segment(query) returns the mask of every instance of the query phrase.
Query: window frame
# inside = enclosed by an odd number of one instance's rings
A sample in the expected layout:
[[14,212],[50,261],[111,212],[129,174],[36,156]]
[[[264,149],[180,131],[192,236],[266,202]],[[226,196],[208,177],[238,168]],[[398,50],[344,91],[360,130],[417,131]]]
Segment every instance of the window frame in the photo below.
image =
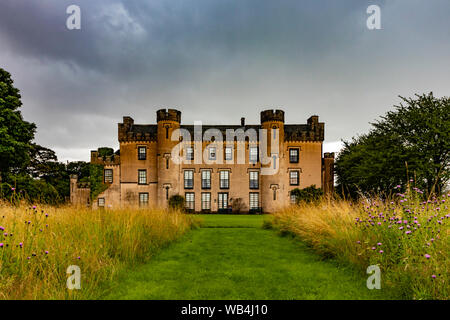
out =
[[[233,147],[225,147],[224,158],[227,161],[233,160]],[[227,151],[229,150],[230,152],[228,153]],[[227,156],[229,155],[230,157],[228,158]]]
[[[139,195],[139,207],[148,207],[149,201],[149,193],[147,192],[140,192]],[[144,202],[142,198],[143,196],[146,196],[146,198]]]
[[[259,192],[250,192],[249,195],[249,210],[259,209],[260,207],[260,199]],[[255,203],[255,199],[252,199],[252,197],[256,196],[257,206],[253,206],[251,205]]]
[[[230,187],[230,174],[229,170],[220,170],[219,173],[219,188],[222,189],[229,189]],[[226,179],[221,178],[223,173],[226,177]],[[223,184],[222,183],[222,182],[227,182]]]
[[[289,173],[289,181],[291,186],[298,186],[300,181],[300,171],[298,170],[290,170]],[[293,179],[292,174],[296,173],[294,174],[296,174],[295,183],[293,183]]]
[[[201,185],[202,189],[211,189],[211,177],[212,173],[211,170],[201,170]],[[206,171],[209,175],[208,179],[204,179],[204,173],[206,173]],[[204,181],[208,181],[210,183],[206,184],[204,183]]]
[[[138,146],[138,160],[147,160],[147,147],[143,146]],[[145,150],[144,151],[142,154],[141,150]],[[143,158],[142,156],[143,154]]]
[[[113,178],[113,169],[109,168],[105,169],[104,170],[104,183],[107,184],[112,184],[114,179]],[[106,172],[108,172],[106,171],[111,172],[110,179],[110,181],[107,181],[107,177]]]
[[290,203],[292,204],[296,204],[297,200],[297,197],[294,193],[293,195],[290,191]]
[[[194,187],[194,170],[190,169],[191,170],[184,170],[184,175],[183,173],[184,181],[184,189],[193,189]],[[191,177],[190,180],[188,176],[188,178],[185,176],[189,175],[189,173]],[[188,184],[188,181],[191,181],[191,184]]]
[[[186,160],[191,161],[195,160],[194,159],[194,148],[192,147],[186,147]],[[191,151],[193,152],[188,152]]]
[[[138,169],[138,185],[146,185],[147,183],[147,170],[145,169]],[[144,173],[145,181],[146,182],[141,182],[141,173]]]
[[[289,163],[299,163],[299,159],[300,149],[298,148],[289,148]],[[295,159],[292,155],[291,152],[294,152],[292,151],[296,151],[296,154]]]
[[[191,210],[194,211],[195,209],[195,192],[186,192],[185,195],[185,207],[187,210]],[[188,197],[189,199],[192,195],[192,200],[189,200],[188,202]],[[192,205],[188,205],[189,202]]]
[[[219,191],[217,200],[218,206],[218,210],[224,210],[228,209],[230,204],[229,197],[229,193],[227,192],[220,192]],[[226,200],[226,206],[224,206],[225,202]],[[222,200],[220,199],[222,196]],[[222,203],[222,208],[221,206]]]
[[[106,203],[105,198],[103,197],[99,198],[97,200],[97,206],[100,207],[105,207]],[[101,203],[102,200],[102,205]]]
[[[259,160],[259,148],[256,146],[250,146],[249,149],[249,163],[257,163]],[[252,155],[255,156],[252,152],[252,150],[253,150],[256,149],[256,159],[253,159]]]
[[[259,189],[259,171],[249,171],[249,189]],[[252,174],[256,174],[257,179],[252,179]],[[256,187],[253,183],[252,185],[252,181],[256,181]]]
[[[211,192],[202,192],[201,195],[201,210],[211,210]],[[207,195],[209,199],[206,202],[204,198],[206,197]],[[208,204],[207,208],[206,209],[204,204]]]

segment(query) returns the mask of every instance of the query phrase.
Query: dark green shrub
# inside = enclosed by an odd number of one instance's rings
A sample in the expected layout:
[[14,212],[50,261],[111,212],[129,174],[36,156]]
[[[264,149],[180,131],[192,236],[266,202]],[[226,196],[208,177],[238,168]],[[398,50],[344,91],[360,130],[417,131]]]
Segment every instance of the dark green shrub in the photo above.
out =
[[183,196],[179,195],[174,195],[169,198],[169,208],[174,209],[180,210],[184,210],[185,200]]
[[302,202],[307,202],[307,203],[320,201],[321,200],[323,196],[323,192],[321,188],[317,188],[313,185],[303,189],[299,189],[297,188],[291,191],[291,195],[295,196],[296,198],[296,203],[298,204]]

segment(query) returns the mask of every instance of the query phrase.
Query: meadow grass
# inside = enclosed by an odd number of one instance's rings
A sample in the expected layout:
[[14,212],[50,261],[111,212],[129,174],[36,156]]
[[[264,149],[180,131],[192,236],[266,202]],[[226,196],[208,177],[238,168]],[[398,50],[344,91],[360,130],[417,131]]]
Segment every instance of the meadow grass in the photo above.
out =
[[[124,210],[93,210],[84,208],[35,206],[0,204],[0,299],[92,299],[101,295],[100,290],[121,271],[134,265],[147,261],[151,256],[169,243],[179,238],[188,230],[194,226],[192,218],[179,212],[153,209],[143,210],[134,209]],[[81,282],[82,290],[68,290],[66,286],[67,277],[66,270],[71,265],[78,265],[81,270]]]
[[302,243],[289,236],[280,238],[275,231],[262,229],[263,222],[269,215],[231,215],[210,214],[194,216],[202,221],[201,227],[183,236],[183,240],[170,245],[147,263],[122,273],[103,298],[110,299],[217,299],[225,300],[246,299],[386,299],[390,297],[386,289],[380,290],[369,290],[366,286],[366,280],[349,267],[340,266],[332,260],[324,261]]
[[276,213],[266,227],[274,227],[282,233],[293,234],[311,247],[324,258],[333,257],[342,263],[351,265],[364,274],[369,265],[378,265],[381,270],[382,287],[389,287],[396,296],[406,299],[449,299],[450,294],[448,281],[450,265],[449,254],[449,222],[450,212],[448,205],[450,194],[424,201],[419,200],[418,190],[397,194],[395,199],[385,201],[378,199],[365,199],[356,203],[340,200],[333,201],[327,200],[314,204],[303,204],[286,208]]

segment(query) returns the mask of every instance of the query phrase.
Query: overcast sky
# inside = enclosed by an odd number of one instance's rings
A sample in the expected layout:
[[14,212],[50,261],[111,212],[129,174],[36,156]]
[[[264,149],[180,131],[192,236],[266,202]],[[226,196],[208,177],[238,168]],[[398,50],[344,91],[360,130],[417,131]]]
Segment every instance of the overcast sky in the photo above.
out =
[[[24,118],[37,124],[36,142],[55,150],[60,160],[89,160],[89,150],[102,146],[118,148],[117,125],[125,114],[132,116],[136,123],[156,123],[156,109],[168,107],[182,110],[182,123],[191,125],[197,119],[209,124],[239,124],[241,117],[246,117],[246,123],[259,124],[259,111],[277,107],[286,111],[286,123],[304,123],[310,115],[317,114],[325,124],[325,151],[339,150],[339,141],[368,131],[372,122],[400,101],[398,95],[407,96],[432,91],[437,96],[450,96],[450,0],[391,0],[385,1],[337,0],[153,0],[149,1],[137,0],[0,0],[0,66],[10,72],[22,95]],[[71,3],[81,7],[81,30],[67,30],[66,25],[66,9]],[[381,30],[368,30],[366,9],[371,3],[381,7]]]

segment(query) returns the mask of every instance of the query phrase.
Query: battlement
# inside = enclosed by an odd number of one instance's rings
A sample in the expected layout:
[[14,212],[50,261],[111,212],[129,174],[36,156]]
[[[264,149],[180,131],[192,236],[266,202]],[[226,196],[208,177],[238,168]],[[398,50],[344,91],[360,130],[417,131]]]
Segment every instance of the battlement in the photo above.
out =
[[335,153],[333,152],[329,153],[324,153],[324,159],[334,159],[335,157]]
[[91,150],[91,164],[112,165],[116,165],[120,164],[120,156],[118,152],[114,153],[112,148],[109,152],[109,153],[105,154],[105,149],[110,149],[108,148],[100,148],[96,150]]
[[162,121],[174,121],[180,123],[181,123],[181,111],[180,111],[173,109],[161,109],[157,111],[157,122]]
[[265,110],[260,113],[261,117],[261,123],[272,121],[277,121],[285,123],[284,122],[284,111],[280,110],[276,109],[278,110]]

